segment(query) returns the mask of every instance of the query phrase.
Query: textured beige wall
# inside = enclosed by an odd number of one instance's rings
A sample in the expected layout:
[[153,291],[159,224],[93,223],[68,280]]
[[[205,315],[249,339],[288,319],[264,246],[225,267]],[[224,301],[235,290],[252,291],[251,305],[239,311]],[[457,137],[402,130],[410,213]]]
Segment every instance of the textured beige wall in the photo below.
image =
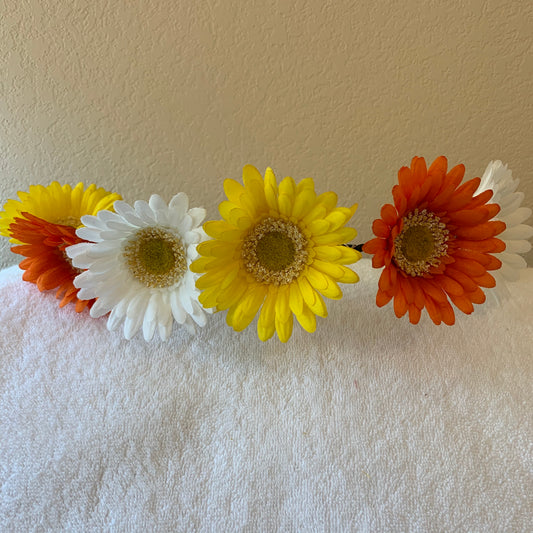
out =
[[[189,194],[194,204],[207,206],[210,217],[217,216],[216,206],[223,199],[222,178],[241,176],[241,166],[250,162],[262,170],[270,164],[279,176],[315,177],[318,190],[336,189],[343,204],[360,203],[354,222],[363,241],[371,237],[370,224],[382,203],[388,201],[398,168],[418,154],[430,159],[445,153],[452,164],[465,162],[468,177],[480,175],[491,158],[507,161],[521,180],[528,206],[533,204],[532,65],[533,3],[525,0],[471,1],[420,1],[276,0],[265,1],[213,0],[207,1],[9,0],[0,3],[0,92],[0,202],[35,183],[91,181],[119,192],[130,202],[158,192],[168,199],[181,189]],[[8,252],[7,239],[2,239],[0,265],[12,264],[19,258]]]

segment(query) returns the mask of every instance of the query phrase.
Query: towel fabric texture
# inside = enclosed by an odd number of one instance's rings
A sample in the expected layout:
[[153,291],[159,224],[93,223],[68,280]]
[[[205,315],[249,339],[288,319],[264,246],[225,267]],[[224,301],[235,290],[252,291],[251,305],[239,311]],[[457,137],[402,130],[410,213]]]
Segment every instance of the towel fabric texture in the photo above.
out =
[[58,531],[201,532],[443,531],[458,532],[532,531],[533,525],[532,427],[533,381],[533,269],[525,270],[521,280],[510,287],[512,297],[499,306],[491,300],[469,316],[458,313],[455,327],[435,326],[426,315],[417,327],[396,318],[391,305],[379,310],[375,304],[378,273],[364,259],[354,266],[362,281],[344,288],[344,299],[328,302],[329,318],[319,319],[316,334],[307,334],[297,326],[288,343],[258,341],[254,326],[237,334],[225,324],[225,313],[214,314],[195,337],[175,326],[169,342],[124,341],[121,331],[107,332],[106,318],[92,319],[86,312],[77,315],[71,307],[60,309],[53,293],[41,294],[33,284],[23,282],[17,266],[0,271],[0,532]]

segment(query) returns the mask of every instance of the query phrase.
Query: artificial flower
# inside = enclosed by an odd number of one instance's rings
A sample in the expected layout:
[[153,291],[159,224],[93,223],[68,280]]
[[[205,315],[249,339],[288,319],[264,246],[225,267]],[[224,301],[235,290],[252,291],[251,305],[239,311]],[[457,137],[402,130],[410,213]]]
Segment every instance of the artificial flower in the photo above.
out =
[[8,230],[13,239],[24,244],[11,247],[12,252],[25,256],[27,259],[22,260],[19,266],[24,271],[23,280],[35,283],[40,291],[57,289],[56,297],[61,299],[60,308],[70,302],[75,302],[75,311],[80,312],[88,306],[92,305],[93,301],[81,300],[77,298],[78,290],[73,284],[73,280],[80,271],[72,266],[70,259],[65,255],[65,248],[81,242],[80,238],[76,236],[75,229],[65,225],[53,224],[28,213],[24,213],[19,217],[15,217]]
[[533,227],[524,223],[531,215],[532,209],[520,206],[524,198],[524,193],[517,191],[520,179],[513,179],[512,172],[508,167],[498,160],[489,163],[482,177],[478,192],[489,190],[494,192],[492,200],[502,208],[495,218],[505,223],[506,230],[497,237],[505,243],[505,251],[494,255],[502,262],[501,268],[493,273],[496,280],[496,291],[491,291],[498,300],[500,295],[508,296],[509,292],[505,282],[518,280],[520,276],[520,270],[527,267],[526,261],[520,254],[527,253],[531,248],[531,243],[527,240],[533,236]]
[[100,317],[110,312],[107,323],[108,330],[113,330],[124,321],[123,333],[130,340],[141,328],[146,341],[152,340],[156,328],[162,341],[170,336],[174,320],[194,333],[193,321],[202,327],[206,322],[206,315],[197,300],[198,292],[195,287],[195,276],[188,268],[192,260],[197,257],[196,245],[206,237],[200,225],[206,215],[203,208],[189,208],[187,194],[180,193],[173,197],[168,206],[159,195],[151,195],[149,202],[137,201],[133,207],[121,200],[114,203],[114,212],[102,210],[95,216],[84,216],[81,221],[84,226],[77,230],[77,235],[88,242],[69,247],[66,251],[75,267],[86,270],[75,278],[74,285],[80,289],[79,297],[87,299],[98,298],[90,312],[92,317]]
[[486,298],[482,288],[495,287],[495,279],[489,272],[501,268],[501,262],[494,254],[504,251],[505,243],[497,237],[505,230],[505,222],[493,219],[500,212],[500,206],[489,202],[493,194],[490,189],[474,195],[480,184],[480,178],[474,178],[461,185],[465,170],[464,165],[457,165],[447,172],[447,159],[442,156],[436,159],[428,170],[424,158],[414,157],[410,167],[402,167],[398,173],[399,183],[392,190],[394,205],[386,204],[381,208],[381,218],[374,221],[372,230],[377,237],[364,244],[363,251],[373,255],[372,263],[375,268],[383,268],[379,281],[376,302],[380,308],[394,299],[394,311],[398,318],[409,312],[409,322],[417,324],[425,307],[434,324],[455,324],[455,315],[450,301],[461,311],[468,314],[473,311],[473,304],[482,304]]
[[9,228],[16,218],[20,218],[22,213],[29,213],[43,220],[51,223],[70,226],[76,228],[80,226],[80,220],[83,215],[95,215],[99,210],[110,209],[114,201],[121,199],[120,195],[109,192],[102,188],[98,188],[93,184],[85,189],[83,183],[79,183],[73,188],[67,184],[62,186],[54,180],[49,186],[35,185],[30,186],[29,192],[18,191],[19,200],[10,199],[6,202],[0,215],[0,234],[11,238],[11,242],[20,243],[11,233]]
[[294,314],[302,327],[309,332],[316,330],[316,315],[324,317],[328,314],[322,296],[339,300],[343,294],[337,282],[353,283],[359,280],[357,274],[345,266],[357,262],[361,253],[342,245],[356,237],[356,229],[344,226],[356,211],[356,204],[350,208],[336,207],[337,197],[332,191],[316,195],[312,178],[303,179],[298,185],[291,177],[284,178],[278,186],[273,172],[269,167],[263,178],[255,167],[248,165],[243,170],[243,186],[231,178],[224,181],[224,189],[228,199],[220,204],[219,210],[223,220],[206,222],[203,229],[213,238],[197,246],[201,257],[191,265],[192,271],[203,274],[195,284],[202,292],[199,298],[204,307],[227,311],[226,321],[235,331],[242,331],[250,324],[258,312],[257,331],[260,339],[265,342],[276,332],[281,342],[286,342],[292,334]]

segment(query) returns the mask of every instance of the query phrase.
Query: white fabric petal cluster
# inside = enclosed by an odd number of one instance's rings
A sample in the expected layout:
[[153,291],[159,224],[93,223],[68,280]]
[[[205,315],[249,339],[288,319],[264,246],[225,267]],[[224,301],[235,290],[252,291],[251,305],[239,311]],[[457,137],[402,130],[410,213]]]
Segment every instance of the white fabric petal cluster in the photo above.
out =
[[[149,202],[137,201],[132,206],[123,201],[114,202],[114,212],[102,210],[95,216],[82,216],[84,226],[77,230],[78,237],[90,242],[69,246],[66,251],[74,266],[85,270],[75,278],[74,285],[79,288],[78,299],[97,299],[90,311],[91,317],[100,317],[110,312],[106,327],[112,331],[124,321],[124,335],[127,340],[133,338],[141,328],[146,341],[151,340],[156,330],[163,341],[170,336],[174,320],[193,334],[195,330],[194,323],[204,327],[206,320],[205,312],[197,300],[199,292],[195,286],[197,275],[190,271],[189,264],[198,257],[195,246],[208,237],[200,226],[206,215],[204,208],[190,208],[187,194],[179,193],[173,197],[168,206],[159,195],[151,195]],[[144,283],[133,273],[126,252],[127,248],[142,231],[152,231],[169,235],[179,243],[182,252],[183,271],[175,282],[167,286],[155,286]]]
[[483,175],[477,192],[480,193],[490,188],[494,193],[490,203],[498,203],[501,208],[495,219],[505,222],[507,229],[497,237],[506,243],[506,251],[494,255],[502,261],[502,268],[491,273],[496,279],[496,291],[490,291],[498,299],[499,294],[507,297],[509,292],[505,285],[505,281],[517,281],[520,276],[520,270],[527,267],[526,261],[520,254],[526,253],[532,248],[529,240],[533,235],[533,227],[523,223],[531,216],[532,210],[521,206],[524,196],[524,192],[517,192],[518,185],[520,180],[512,177],[512,171],[499,160],[489,163]]

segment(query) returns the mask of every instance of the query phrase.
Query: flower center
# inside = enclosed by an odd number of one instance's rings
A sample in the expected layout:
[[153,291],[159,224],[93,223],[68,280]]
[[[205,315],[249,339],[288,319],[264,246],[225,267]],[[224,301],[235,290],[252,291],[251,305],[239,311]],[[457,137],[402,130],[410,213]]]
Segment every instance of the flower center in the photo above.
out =
[[296,224],[289,221],[270,217],[265,219],[252,229],[245,239],[242,248],[242,258],[246,270],[253,275],[258,282],[267,284],[282,285],[290,283],[300,274],[306,263],[308,255],[306,248],[307,240]]
[[170,231],[157,227],[149,227],[138,230],[125,247],[123,254],[130,271],[135,278],[149,288],[159,288],[168,287],[178,282],[187,270],[185,250],[180,239]]
[[81,226],[81,220],[77,217],[71,216],[67,216],[65,217],[59,218],[54,221],[55,224],[68,226],[72,227],[77,228]]
[[426,210],[420,212],[416,209],[403,218],[403,229],[394,240],[394,259],[399,268],[409,275],[418,276],[428,273],[431,268],[439,265],[441,256],[446,255],[448,248],[449,232],[438,216]]

